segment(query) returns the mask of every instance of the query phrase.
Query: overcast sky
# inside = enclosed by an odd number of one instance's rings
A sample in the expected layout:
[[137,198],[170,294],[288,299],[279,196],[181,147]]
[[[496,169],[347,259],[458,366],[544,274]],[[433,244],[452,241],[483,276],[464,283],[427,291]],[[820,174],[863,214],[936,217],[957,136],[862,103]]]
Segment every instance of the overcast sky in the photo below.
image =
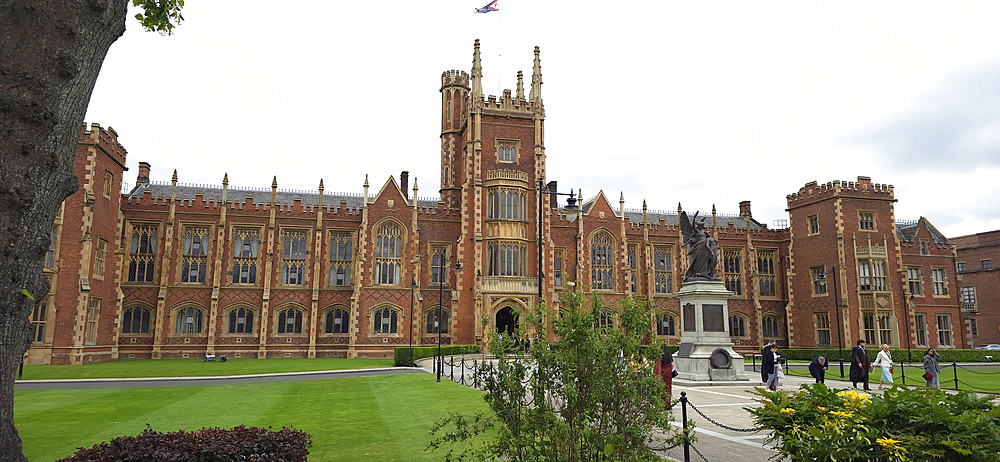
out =
[[348,2],[298,1],[291,8],[278,1],[187,1],[183,23],[170,38],[143,32],[135,19],[129,19],[126,33],[112,46],[99,77],[85,121],[115,128],[128,152],[127,183],[134,184],[139,160],[152,163],[152,181],[168,181],[176,168],[181,182],[218,185],[227,172],[232,186],[269,188],[275,174],[281,189],[315,190],[322,177],[327,192],[361,193],[366,173],[374,191],[405,169],[418,180],[420,198],[439,196],[440,74],[447,69],[470,70],[474,39],[481,39],[485,93],[494,95],[515,87],[517,70],[523,70],[529,83],[535,45],[541,48],[546,126],[547,180],[558,180],[560,190],[579,189],[589,198],[602,189],[615,205],[623,193],[626,207],[674,211],[680,201],[685,209],[737,214],[739,200],[751,200],[754,218],[769,225],[787,217],[785,196],[811,181],[855,181],[859,174],[895,187],[896,219],[927,218],[949,237],[1000,228],[1000,2],[767,1],[659,2],[562,2],[500,0],[500,13],[473,14],[489,0]]

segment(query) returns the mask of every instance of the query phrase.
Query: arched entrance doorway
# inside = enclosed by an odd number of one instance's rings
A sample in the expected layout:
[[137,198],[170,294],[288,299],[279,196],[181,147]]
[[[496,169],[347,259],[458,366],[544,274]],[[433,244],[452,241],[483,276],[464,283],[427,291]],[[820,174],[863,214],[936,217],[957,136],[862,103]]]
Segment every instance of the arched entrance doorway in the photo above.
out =
[[518,329],[519,324],[516,313],[512,307],[508,306],[498,311],[496,317],[496,332],[501,335],[513,337]]

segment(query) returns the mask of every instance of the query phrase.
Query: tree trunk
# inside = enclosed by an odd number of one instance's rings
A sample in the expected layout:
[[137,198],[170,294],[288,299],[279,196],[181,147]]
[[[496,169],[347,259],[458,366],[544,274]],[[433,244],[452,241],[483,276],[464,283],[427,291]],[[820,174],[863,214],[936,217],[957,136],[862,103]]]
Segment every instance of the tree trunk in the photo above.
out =
[[[125,30],[128,0],[0,0],[0,375],[0,461],[23,461],[21,441],[14,426],[13,391],[17,368],[28,345],[31,329],[29,318],[33,308],[48,291],[48,282],[42,270],[54,219],[64,199],[77,190],[79,184],[73,173],[74,154],[86,111],[100,68],[111,45]],[[35,300],[21,292],[26,290]]]

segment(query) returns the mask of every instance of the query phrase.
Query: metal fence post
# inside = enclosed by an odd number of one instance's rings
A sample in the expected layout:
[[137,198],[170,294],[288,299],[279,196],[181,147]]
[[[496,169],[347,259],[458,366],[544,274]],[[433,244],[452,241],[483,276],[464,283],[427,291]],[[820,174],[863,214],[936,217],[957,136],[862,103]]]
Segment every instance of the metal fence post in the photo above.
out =
[[905,369],[906,363],[901,361],[900,363],[901,373],[901,380],[904,387],[906,386],[905,379],[906,381],[905,373]]
[[688,424],[687,411],[687,406],[688,400],[686,396],[686,392],[682,391],[680,399],[682,406],[682,414],[683,424],[682,428],[684,433],[684,462],[690,462],[690,442],[687,435]]
[[476,360],[473,360],[473,370],[474,368],[473,375],[473,386],[478,389],[478,379],[479,373]]
[[953,368],[955,387],[955,391],[959,390],[959,387],[957,375],[957,363],[953,361]]

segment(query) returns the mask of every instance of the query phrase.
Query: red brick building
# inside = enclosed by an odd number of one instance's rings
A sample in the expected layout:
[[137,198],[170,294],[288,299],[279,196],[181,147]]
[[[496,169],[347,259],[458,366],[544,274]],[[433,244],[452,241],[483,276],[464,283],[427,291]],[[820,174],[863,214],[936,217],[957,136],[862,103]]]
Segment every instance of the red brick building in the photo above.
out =
[[[539,192],[539,185],[556,192],[557,182],[547,180],[540,60],[537,47],[528,93],[519,72],[515,91],[487,97],[482,92],[479,46],[476,42],[472,72],[449,71],[442,74],[442,118],[439,198],[418,199],[416,179],[410,187],[407,171],[377,186],[365,182],[356,193],[326,193],[322,180],[314,192],[279,190],[276,178],[269,189],[230,189],[225,175],[219,187],[187,186],[178,182],[150,183],[150,163],[140,162],[135,189],[120,195],[126,153],[113,130],[94,125],[82,133],[76,159],[81,191],[68,199],[55,226],[48,267],[53,290],[32,315],[36,335],[28,356],[31,363],[79,363],[120,358],[199,357],[208,353],[247,357],[388,356],[397,345],[436,345],[439,331],[444,343],[473,344],[514,327],[517,317],[539,301],[557,302],[559,293],[575,285],[599,295],[607,307],[629,296],[645,296],[655,308],[654,336],[674,344],[680,339],[677,292],[687,264],[676,212],[626,207],[623,192],[615,203],[601,191],[582,203],[580,217],[572,220],[559,207],[555,196]],[[924,220],[900,227],[893,216],[893,189],[860,176],[857,182],[810,183],[787,197],[790,226],[771,230],[753,218],[748,200],[739,204],[738,215],[701,214],[719,244],[718,274],[732,293],[728,329],[738,350],[756,350],[765,340],[796,347],[851,345],[857,337],[898,346],[964,347],[968,339],[958,301],[953,247]],[[601,322],[615,324],[611,313]]]
[[977,346],[987,344],[1000,344],[1000,267],[1000,230],[957,237],[950,239],[956,245],[957,255],[957,265],[959,276],[959,293],[962,308],[969,320],[971,341]]

